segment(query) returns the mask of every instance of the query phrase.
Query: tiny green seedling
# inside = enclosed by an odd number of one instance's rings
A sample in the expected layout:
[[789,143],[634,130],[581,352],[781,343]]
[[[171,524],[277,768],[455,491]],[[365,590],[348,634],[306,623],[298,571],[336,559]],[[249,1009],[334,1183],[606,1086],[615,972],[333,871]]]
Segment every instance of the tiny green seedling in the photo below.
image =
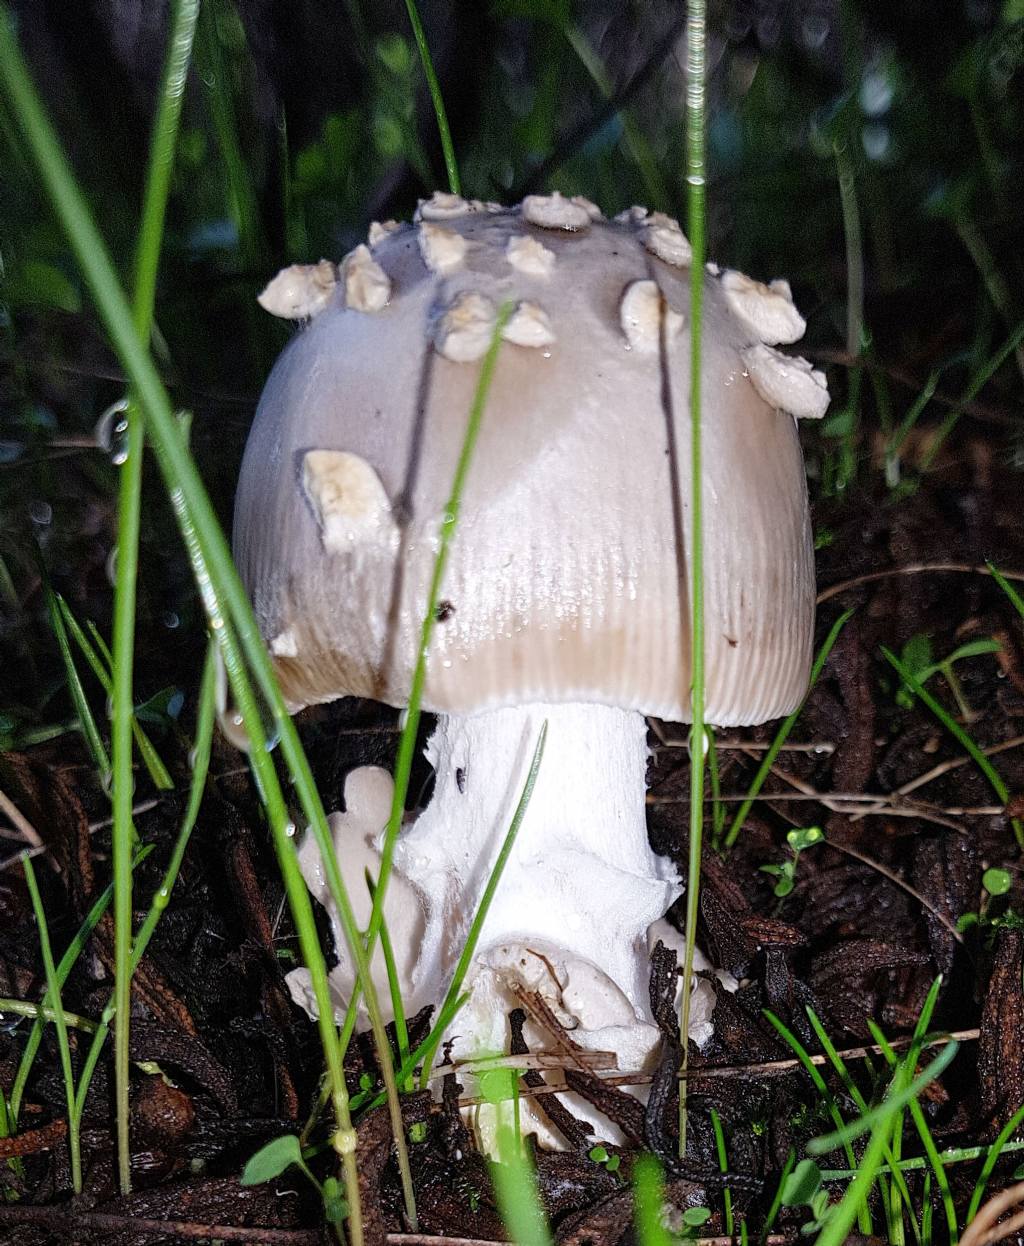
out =
[[984,873],[982,879],[983,886],[988,894],[993,897],[1003,896],[1009,891],[1012,884],[1012,879],[1010,874],[1007,870],[999,868],[989,868]]
[[776,897],[781,900],[791,894],[795,885],[795,877],[800,854],[805,850],[823,841],[824,835],[820,827],[813,826],[804,828],[793,828],[787,834],[787,843],[791,850],[793,856],[788,860],[781,863],[766,864],[759,867],[761,871],[773,876],[776,880],[773,890]]
[[688,1238],[696,1236],[689,1231],[698,1229],[705,1225],[710,1219],[712,1214],[711,1209],[705,1206],[686,1207],[681,1216],[682,1225],[679,1237]]
[[813,1160],[804,1159],[797,1164],[784,1183],[781,1195],[781,1205],[795,1208],[806,1207],[810,1210],[812,1219],[801,1227],[801,1234],[807,1236],[818,1232],[824,1227],[831,1211],[828,1193],[823,1187],[822,1172]]
[[289,1134],[278,1137],[267,1144],[253,1155],[246,1164],[241,1177],[241,1185],[246,1186],[260,1185],[270,1181],[281,1175],[290,1167],[297,1167],[316,1189],[323,1203],[325,1218],[331,1225],[340,1226],[350,1213],[337,1178],[330,1176],[320,1183],[306,1164],[298,1136]]
[[982,877],[983,896],[979,911],[963,913],[957,921],[957,927],[961,932],[977,925],[989,938],[1001,928],[1012,929],[1024,929],[1024,918],[1007,904],[999,903],[1009,892],[1012,886],[1012,876],[1009,871],[998,867],[992,867],[985,870]]
[[621,1156],[617,1154],[610,1154],[603,1145],[595,1145],[588,1153],[589,1158],[597,1164],[604,1167],[607,1172],[614,1174],[618,1174],[621,1162]]

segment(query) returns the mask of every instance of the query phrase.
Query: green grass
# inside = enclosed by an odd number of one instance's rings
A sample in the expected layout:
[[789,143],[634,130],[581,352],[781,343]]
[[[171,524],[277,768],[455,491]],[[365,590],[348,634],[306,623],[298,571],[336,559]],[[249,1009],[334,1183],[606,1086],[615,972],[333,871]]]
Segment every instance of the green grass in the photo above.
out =
[[[111,690],[114,917],[115,939],[115,1088],[117,1111],[119,1185],[123,1195],[130,1193],[129,1078],[130,1008],[133,934],[132,929],[133,855],[137,841],[132,818],[134,783],[132,765],[135,722],[133,688],[144,436],[142,415],[132,395],[125,413],[127,429],[118,500],[117,545]],[[198,0],[177,0],[172,9],[171,32],[151,140],[140,227],[135,257],[133,322],[140,341],[148,342],[152,333],[157,276],[178,131],[199,7]]]
[[[686,1156],[687,1128],[687,1078],[694,953],[696,942],[704,821],[705,715],[705,660],[703,578],[702,353],[703,279],[706,250],[706,7],[703,0],[689,0],[686,27],[686,151],[687,225],[692,252],[691,271],[698,279],[690,281],[690,390],[689,394],[691,475],[689,485],[690,539],[690,564],[689,568],[691,697],[690,800],[686,906],[684,932],[686,949],[682,974],[681,1037],[681,1079],[679,1083],[679,1156]],[[665,309],[662,304],[661,351],[666,349]]]
[[[882,651],[884,657],[897,672],[911,691],[934,715],[970,756],[986,778],[1000,802],[1005,806],[1010,803],[1010,793],[1006,784],[992,763],[968,733],[949,713],[929,690],[925,688],[914,672],[890,650],[883,646]],[[1019,818],[1010,817],[1010,824],[1019,848],[1024,849],[1024,824]]]
[[[21,859],[37,925],[41,953],[47,981],[47,995],[52,1002],[54,1024],[57,1030],[61,1069],[63,1078],[69,1121],[73,1120],[75,1093],[75,1087],[67,1025],[61,999],[61,987],[58,979],[50,942],[48,926],[31,859],[26,852]],[[82,1175],[80,1142],[77,1131],[72,1129],[69,1133],[72,1185],[76,1195],[82,1191]]]
[[461,184],[457,162],[443,98],[426,37],[415,0],[406,0],[406,6],[425,77],[427,81],[440,137],[450,193],[457,195],[461,193]]
[[[114,690],[112,676],[114,662],[113,656],[103,644],[102,639],[90,623],[93,636],[92,640],[88,637],[63,597],[57,593],[56,602],[67,630],[112,704]],[[137,749],[155,787],[159,790],[170,790],[174,786],[172,778],[152,742],[140,724],[134,708],[131,712],[131,728]]]
[[[886,1240],[893,1246],[904,1242],[906,1215],[917,1246],[926,1246],[932,1239],[927,1199],[920,1203],[920,1221],[903,1172],[928,1164],[940,1196],[950,1241],[956,1243],[959,1227],[944,1158],[935,1143],[919,1102],[920,1095],[948,1066],[960,1049],[956,1040],[943,1040],[939,1054],[918,1073],[919,1059],[926,1046],[935,1045],[928,1032],[943,980],[936,978],[923,1004],[906,1053],[900,1058],[876,1024],[867,1020],[891,1073],[887,1079],[869,1066],[876,1082],[871,1100],[862,1092],[813,1010],[807,1010],[812,1026],[846,1095],[858,1109],[858,1117],[845,1121],[836,1100],[803,1044],[775,1015],[764,1014],[799,1059],[836,1128],[831,1134],[811,1139],[806,1146],[807,1156],[781,1184],[779,1199],[789,1205],[810,1207],[818,1233],[817,1246],[842,1243],[856,1219],[859,1231],[872,1224],[869,1203],[872,1184],[878,1182],[881,1207],[886,1217]],[[902,1160],[905,1116],[909,1112],[925,1154],[920,1160]],[[847,1156],[847,1169],[821,1171],[814,1160],[841,1147]],[[823,1181],[846,1180],[846,1188],[838,1204],[829,1202],[821,1188]],[[997,1153],[1004,1147],[1019,1118],[998,1142]],[[855,1155],[854,1142],[866,1136],[866,1147]]]
[[44,576],[45,594],[50,626],[58,645],[65,673],[69,693],[77,718],[78,727],[82,735],[103,789],[109,792],[112,781],[111,761],[88,702],[74,659],[63,613],[60,608],[58,599]]
[[[484,923],[530,802],[543,758],[548,726],[546,719],[538,736],[525,782],[508,830],[499,850],[468,932],[465,944],[440,1010],[440,1015],[454,1015],[453,1011],[460,996],[477,947]],[[421,1088],[425,1088],[429,1083],[433,1057],[444,1033],[439,1024],[435,1025],[422,1056]]]
[[[394,790],[389,818],[381,850],[381,861],[366,937],[366,956],[372,956],[383,919],[383,902],[392,867],[394,851],[402,821],[416,747],[429,652],[451,545],[457,528],[463,492],[477,442],[504,328],[513,310],[512,305],[506,302],[498,311],[490,345],[483,360],[438,537],[438,548],[433,567],[401,736],[395,765]],[[359,999],[356,991],[349,1005],[341,1035],[342,1051],[346,1050],[354,1030]]]

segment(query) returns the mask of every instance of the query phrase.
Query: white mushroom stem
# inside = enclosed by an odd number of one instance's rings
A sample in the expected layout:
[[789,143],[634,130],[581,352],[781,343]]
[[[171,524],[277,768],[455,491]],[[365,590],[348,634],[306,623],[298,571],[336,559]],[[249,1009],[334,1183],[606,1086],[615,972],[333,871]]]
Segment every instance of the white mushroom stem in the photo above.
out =
[[[621,1070],[645,1069],[661,1038],[649,1010],[649,948],[658,937],[676,947],[681,937],[661,919],[682,888],[674,866],[649,848],[645,816],[647,748],[645,719],[638,713],[590,704],[534,704],[464,716],[441,716],[426,749],[437,776],[431,804],[399,838],[384,907],[407,1015],[428,1003],[440,1004],[456,968],[522,794],[543,724],[549,724],[545,750],[530,801],[486,916],[464,987],[471,995],[447,1031],[453,1060],[464,1061],[508,1051],[508,1013],[522,1002],[515,988],[539,994],[576,1043],[586,1049],[614,1053]],[[370,916],[363,870],[376,876],[393,785],[389,774],[373,766],[351,772],[345,784],[345,813],[331,815],[335,852],[360,925]],[[356,983],[314,841],[308,835],[298,853],[307,884],[332,915],[339,963],[330,974],[339,1022]],[[710,1036],[715,994],[708,981],[696,980],[690,1037],[702,1046]],[[585,1102],[571,1095],[571,1109],[604,1139],[619,1140],[618,1130]],[[295,969],[287,977],[295,1001],[316,1016],[307,970]],[[535,1130],[546,1145],[562,1145],[544,1117],[527,1104],[522,1128]],[[483,1148],[494,1154],[494,1112],[483,1111],[473,1119]],[[548,1030],[528,1021],[525,1034],[532,1050],[559,1049]],[[372,961],[382,1009],[390,1014],[385,967],[378,948]]]
[[396,846],[395,875],[414,881],[427,900],[429,915],[419,962],[437,974],[438,998],[449,983],[518,803],[543,723],[548,722],[546,747],[533,794],[482,929],[473,975],[474,998],[452,1028],[458,1055],[506,1048],[506,1011],[516,1003],[508,988],[519,982],[545,996],[564,1023],[574,1030],[637,1029],[637,1041],[618,1045],[620,1060],[645,1056],[653,1041],[648,1000],[647,928],[664,914],[681,889],[674,867],[650,849],[645,820],[646,725],[643,715],[603,705],[531,705],[460,717],[442,716],[426,750],[437,774],[433,800]]

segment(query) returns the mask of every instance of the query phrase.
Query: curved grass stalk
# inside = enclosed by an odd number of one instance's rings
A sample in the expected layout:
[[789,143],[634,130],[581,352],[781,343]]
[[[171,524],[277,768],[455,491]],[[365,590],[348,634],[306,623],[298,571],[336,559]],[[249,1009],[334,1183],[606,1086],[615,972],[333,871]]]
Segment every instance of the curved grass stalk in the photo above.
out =
[[[943,1205],[951,1246],[956,1246],[959,1236],[956,1214],[948,1178],[943,1162],[920,1105],[916,1099],[911,1099],[908,1106],[927,1158],[932,1168]],[[897,1056],[881,1031],[874,1027],[874,1035],[888,1064],[894,1069],[898,1063]],[[898,1169],[894,1164],[890,1164],[894,1177]]]
[[[111,884],[97,897],[56,968],[56,980],[59,987],[63,986],[75,962],[85,947],[91,933],[111,901],[113,888]],[[9,1099],[10,1123],[12,1130],[16,1129],[21,1101],[42,1037],[44,1021],[37,1016],[26,1042],[13,1082]],[[45,1010],[51,1003],[48,989],[38,1007]]]
[[1016,353],[1024,342],[1024,319],[1015,325],[1010,334],[995,353],[975,370],[958,404],[947,415],[939,426],[921,460],[920,471],[922,475],[929,471],[943,446],[967,407],[977,396],[995,373],[1012,353]]
[[[52,953],[47,922],[31,859],[26,852],[21,857],[24,874],[36,920],[40,946],[47,982],[47,994],[52,1002],[54,1023],[57,1031],[59,1051],[70,1126],[75,1094],[75,1087],[68,1034],[68,1022],[63,1010],[60,988]],[[73,1189],[76,1194],[80,1194],[82,1190],[81,1152],[78,1131],[69,1128],[68,1135]]]
[[[903,1201],[911,1217],[911,1223],[916,1241],[920,1244],[922,1240],[920,1229],[913,1214],[913,1205],[909,1191],[899,1166],[900,1159],[899,1150],[901,1139],[901,1131],[896,1129],[891,1147],[886,1150],[887,1164],[880,1170],[878,1178],[882,1205],[888,1221],[889,1242],[894,1246],[903,1240],[903,1224],[899,1212],[899,1199]],[[850,1074],[844,1061],[812,1008],[806,1007],[806,1013],[822,1048],[840,1079],[847,1094],[862,1114],[869,1110],[868,1103]],[[888,1179],[891,1174],[894,1190],[888,1189]]]
[[406,7],[431,97],[439,132],[450,192],[456,195],[461,193],[460,178],[446,111],[441,90],[426,37],[422,25],[415,0],[406,0]]
[[1008,1145],[1010,1137],[1024,1122],[1024,1105],[1022,1105],[1007,1121],[990,1147],[985,1149],[985,1158],[974,1187],[965,1217],[965,1224],[969,1224],[978,1211],[989,1178],[998,1160],[1003,1153],[1024,1147],[1024,1142]]
[[[168,866],[142,926],[132,945],[129,972],[129,981],[137,968],[174,887],[189,840],[197,818],[204,791],[210,756],[215,715],[212,644],[204,668],[197,718],[193,773],[188,803]],[[116,988],[95,1029],[79,1080],[72,1111],[69,1115],[69,1132],[76,1137],[80,1130],[87,1095],[98,1060],[110,1031],[111,1023],[117,1012]]]
[[[840,1246],[846,1239],[854,1221],[866,1205],[872,1184],[882,1167],[885,1151],[891,1149],[890,1141],[903,1108],[918,1096],[927,1084],[939,1075],[956,1054],[958,1046],[952,1039],[917,1078],[913,1077],[925,1030],[921,1023],[926,1013],[922,1010],[914,1041],[904,1059],[897,1064],[886,1096],[878,1106],[830,1136],[812,1140],[807,1149],[810,1155],[820,1155],[840,1145],[847,1145],[856,1137],[870,1131],[869,1141],[857,1164],[852,1166],[856,1171],[840,1203],[831,1208],[826,1222],[816,1241],[816,1246]],[[931,1240],[926,1226],[922,1226],[922,1237]]]
[[[70,635],[74,640],[109,699],[113,694],[112,672],[113,668],[113,658],[91,620],[87,621],[93,638],[91,642],[65,600],[60,594],[56,594],[56,601]],[[164,764],[133,710],[132,717],[132,733],[141,758],[147,769],[156,788],[165,791],[173,789],[174,783]]]
[[[846,1125],[843,1116],[821,1073],[806,1048],[795,1034],[770,1010],[764,1010],[764,1016],[797,1057],[825,1106],[837,1130],[841,1130]],[[873,1227],[866,1201],[858,1206],[856,1213],[859,1231],[865,1236],[871,1236]],[[850,1169],[856,1169],[857,1163],[852,1147],[848,1141],[842,1143]],[[883,1155],[888,1151],[888,1137],[882,1147]]]
[[703,279],[706,247],[705,173],[706,27],[706,0],[689,0],[686,25],[686,129],[687,223],[692,252],[690,291],[691,348],[689,405],[691,430],[691,552],[690,559],[691,653],[690,814],[685,931],[686,949],[683,970],[681,1017],[681,1061],[679,1089],[679,1156],[685,1158],[687,1125],[686,1111],[689,1027],[698,908],[703,830],[703,800],[705,757],[705,682],[704,655],[702,469],[701,389]]
[[[133,672],[144,437],[142,417],[132,400],[127,407],[127,454],[121,468],[118,508],[116,573],[113,626],[112,717],[112,830],[115,1002],[119,1022],[115,1034],[115,1089],[119,1186],[122,1194],[131,1192],[129,1121],[129,1031],[132,964],[132,857],[136,840],[132,816],[133,795]],[[134,326],[140,338],[148,342],[152,329],[156,282],[170,182],[186,80],[198,14],[198,0],[177,0],[172,12],[170,41],[150,146],[140,231],[135,260]]]
[[[620,112],[626,146],[640,174],[651,210],[668,208],[670,201],[669,192],[651,147],[643,133],[624,107]],[[598,89],[606,104],[614,98],[614,86],[600,58],[582,30],[569,21],[558,24],[561,33]]]
[[[1010,802],[1010,793],[1006,784],[992,763],[967,732],[945,709],[937,699],[921,682],[914,672],[891,651],[883,645],[881,652],[888,662],[894,668],[917,698],[928,708],[970,756],[984,775],[998,799],[1006,807]],[[1019,817],[1010,817],[1010,823],[1020,850],[1024,852],[1024,823]]]
[[57,597],[51,588],[40,557],[40,567],[45,599],[51,628],[57,641],[65,671],[69,692],[78,720],[77,726],[83,737],[104,789],[108,788],[111,778],[111,763],[86,697],[81,680],[74,662],[67,630]]
[[[452,1010],[461,993],[461,989],[473,958],[486,917],[533,794],[546,743],[548,724],[546,719],[541,728],[517,807],[492,869],[466,939],[464,947],[439,1013],[439,1019]],[[425,1089],[429,1084],[434,1056],[445,1031],[438,1023],[433,1029],[425,1045],[420,1082],[421,1089]]]

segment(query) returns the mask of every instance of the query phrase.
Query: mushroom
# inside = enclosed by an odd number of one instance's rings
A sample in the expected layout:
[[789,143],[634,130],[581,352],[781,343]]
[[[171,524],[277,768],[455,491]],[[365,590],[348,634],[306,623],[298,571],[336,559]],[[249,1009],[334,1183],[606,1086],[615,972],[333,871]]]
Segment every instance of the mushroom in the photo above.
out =
[[[479,372],[502,303],[512,302],[452,548],[426,670],[423,705],[439,717],[426,751],[436,774],[433,799],[399,838],[385,915],[415,941],[403,984],[417,1002],[441,1000],[522,788],[540,726],[548,722],[546,751],[533,796],[483,930],[472,978],[472,997],[451,1028],[455,1056],[505,1049],[507,1012],[520,988],[539,992],[581,1046],[615,1051],[624,1066],[640,1067],[657,1040],[648,1002],[646,934],[681,892],[676,869],[649,846],[645,820],[646,714],[681,722],[690,719],[689,548],[689,246],[676,221],[636,208],[609,222],[587,200],[532,196],[519,208],[504,209],[444,195],[422,204],[415,223],[381,228],[343,264],[330,301],[290,343],[268,379],[246,448],[235,512],[235,552],[291,708],[355,694],[403,707],[409,695],[440,525]],[[793,710],[808,687],[814,612],[813,558],[805,480],[794,415],[822,415],[827,398],[820,372],[772,348],[803,330],[785,281],[766,286],[718,269],[696,275],[704,282],[703,411],[704,579],[707,722],[725,726],[762,722]],[[388,814],[380,783],[372,801],[350,777],[345,798],[354,806],[335,824],[339,859],[354,891]],[[347,995],[353,978],[339,938],[338,990]],[[315,850],[303,848],[306,877],[316,883]]]

